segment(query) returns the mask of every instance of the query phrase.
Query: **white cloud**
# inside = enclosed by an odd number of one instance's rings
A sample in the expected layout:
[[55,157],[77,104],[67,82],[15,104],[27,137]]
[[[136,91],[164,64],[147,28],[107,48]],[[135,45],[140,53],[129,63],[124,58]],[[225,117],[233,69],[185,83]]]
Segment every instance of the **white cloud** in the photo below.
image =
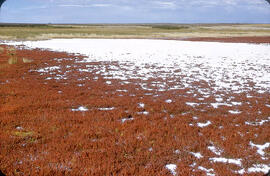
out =
[[94,7],[108,7],[113,5],[111,4],[91,4],[87,5],[77,4],[61,4],[57,6],[62,7],[79,7],[83,8]]
[[21,8],[21,10],[28,10],[41,9],[45,9],[49,7],[47,6],[31,6],[27,7]]
[[94,4],[91,6],[96,7],[108,7],[113,5],[111,4]]
[[234,0],[224,0],[224,3],[227,5],[236,5],[238,3]]
[[158,8],[170,9],[174,9],[178,7],[177,6],[175,2],[165,1],[156,1],[152,2],[156,5],[157,5]]
[[119,6],[129,6],[143,8],[158,8],[173,9],[181,7],[199,6],[204,7],[227,6],[237,6],[237,5],[241,6],[245,5],[246,6],[265,6],[266,2],[266,0],[164,0],[166,1],[158,0],[137,0],[133,1],[129,0],[48,0],[38,0],[44,2],[57,4],[63,6],[68,6],[79,7],[83,6],[88,7],[107,7],[112,5]]

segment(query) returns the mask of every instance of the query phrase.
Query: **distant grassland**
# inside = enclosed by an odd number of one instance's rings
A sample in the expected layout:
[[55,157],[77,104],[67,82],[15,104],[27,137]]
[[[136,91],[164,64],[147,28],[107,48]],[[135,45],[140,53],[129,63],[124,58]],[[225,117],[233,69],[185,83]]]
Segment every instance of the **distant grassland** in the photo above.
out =
[[0,40],[39,40],[57,38],[158,38],[179,39],[197,37],[222,37],[245,36],[270,36],[270,24],[97,24],[85,25],[65,24],[67,25],[55,24],[0,24]]

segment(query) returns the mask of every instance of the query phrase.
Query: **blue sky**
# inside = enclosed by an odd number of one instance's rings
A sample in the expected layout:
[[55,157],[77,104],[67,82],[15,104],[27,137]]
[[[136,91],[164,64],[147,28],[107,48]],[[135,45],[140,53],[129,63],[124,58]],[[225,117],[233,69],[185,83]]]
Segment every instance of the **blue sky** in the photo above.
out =
[[0,22],[25,23],[270,23],[270,5],[264,0],[7,0],[3,5],[0,16]]

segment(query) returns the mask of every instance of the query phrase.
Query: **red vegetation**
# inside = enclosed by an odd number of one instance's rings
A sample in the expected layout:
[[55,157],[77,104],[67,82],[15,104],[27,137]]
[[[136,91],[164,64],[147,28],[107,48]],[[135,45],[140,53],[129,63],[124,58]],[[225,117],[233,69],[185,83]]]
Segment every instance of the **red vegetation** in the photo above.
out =
[[[270,116],[270,108],[264,105],[270,103],[270,93],[259,94],[254,91],[248,92],[253,98],[247,98],[246,93],[236,94],[225,94],[228,98],[234,96],[234,101],[243,102],[238,107],[242,113],[237,115],[228,113],[231,108],[226,106],[216,109],[206,104],[201,104],[196,108],[186,105],[186,102],[195,102],[199,100],[187,93],[190,89],[182,90],[170,90],[162,92],[145,90],[135,84],[138,80],[128,80],[131,84],[121,84],[120,80],[114,79],[110,85],[106,84],[106,80],[95,70],[90,73],[79,72],[78,68],[86,68],[86,63],[75,62],[83,57],[68,54],[39,50],[17,50],[18,64],[7,65],[9,57],[5,47],[5,51],[0,54],[0,170],[7,175],[171,175],[170,171],[165,168],[165,164],[177,164],[177,175],[205,175],[205,171],[199,170],[197,166],[202,166],[208,169],[213,168],[216,175],[240,175],[234,172],[241,169],[238,165],[226,163],[212,163],[209,158],[218,156],[209,150],[207,146],[214,145],[223,150],[221,157],[242,159],[242,167],[246,169],[257,163],[269,164],[269,159],[263,161],[256,148],[249,147],[250,140],[259,145],[269,141],[270,137],[269,122],[259,126],[253,126],[245,124],[246,121],[255,121]],[[49,77],[57,76],[59,71],[42,74],[34,70],[54,66],[59,66],[67,79],[45,79]],[[87,107],[90,111],[82,112],[71,111],[81,106]],[[209,120],[212,124],[203,128],[197,126],[198,121],[204,123]],[[203,158],[197,158],[189,152],[200,152]],[[214,94],[203,101],[208,103],[214,101]],[[32,59],[33,63],[23,63],[22,58]],[[87,65],[114,64],[118,63],[104,63],[94,62]],[[98,108],[114,107],[115,109],[104,111]],[[145,107],[138,107],[139,102],[145,103]],[[127,92],[118,92],[118,88],[128,90]],[[137,112],[148,111],[148,116]],[[165,103],[166,99],[171,99],[173,103]],[[131,119],[122,123],[123,118]],[[202,82],[201,87],[208,86]],[[196,167],[190,166],[196,162]],[[194,116],[200,117],[195,121]],[[256,175],[251,173],[245,175]]]

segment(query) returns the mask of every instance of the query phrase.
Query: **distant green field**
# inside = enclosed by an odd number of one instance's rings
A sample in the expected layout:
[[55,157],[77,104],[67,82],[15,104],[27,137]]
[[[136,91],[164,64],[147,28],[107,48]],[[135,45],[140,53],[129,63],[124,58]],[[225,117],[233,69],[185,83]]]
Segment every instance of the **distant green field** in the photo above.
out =
[[242,36],[270,36],[270,24],[93,24],[89,25],[69,24],[30,24],[0,24],[0,40],[39,40],[57,38],[167,38],[171,39],[176,38],[180,39],[184,38],[199,37],[219,37]]

